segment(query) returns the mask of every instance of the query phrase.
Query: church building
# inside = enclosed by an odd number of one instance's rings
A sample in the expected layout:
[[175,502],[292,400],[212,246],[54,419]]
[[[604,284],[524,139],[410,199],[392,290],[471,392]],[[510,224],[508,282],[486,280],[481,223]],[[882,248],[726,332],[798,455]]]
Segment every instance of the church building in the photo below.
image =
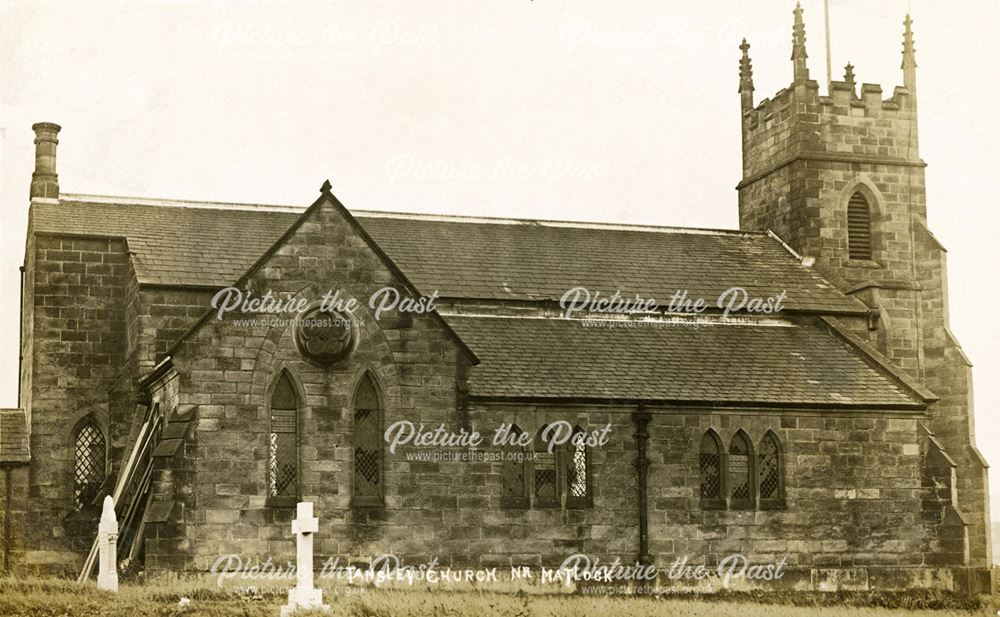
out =
[[[351,209],[324,183],[314,204],[304,208],[84,195],[61,192],[56,166],[59,125],[35,124],[36,153],[21,286],[20,389],[17,407],[0,410],[1,570],[79,572],[91,549],[103,496],[113,495],[122,527],[119,553],[129,568],[205,572],[223,555],[295,560],[290,525],[296,501],[312,501],[321,526],[315,538],[317,564],[330,557],[357,564],[391,552],[405,562],[460,567],[554,566],[573,554],[657,565],[662,575],[679,559],[711,565],[734,553],[757,563],[787,563],[779,585],[804,589],[989,589],[991,556],[986,462],[975,446],[970,364],[949,328],[945,249],[927,228],[924,163],[918,149],[916,63],[909,17],[905,23],[901,85],[887,94],[876,84],[857,84],[850,64],[843,80],[821,85],[809,73],[801,8],[795,8],[791,83],[771,98],[755,101],[749,46],[744,40],[738,73],[743,156],[738,231],[394,213]],[[420,431],[486,436],[479,445],[418,445]],[[655,307],[623,309],[618,299],[656,299]],[[704,299],[701,312],[673,301]],[[592,299],[566,311],[566,297]],[[746,301],[719,307],[719,297]]]

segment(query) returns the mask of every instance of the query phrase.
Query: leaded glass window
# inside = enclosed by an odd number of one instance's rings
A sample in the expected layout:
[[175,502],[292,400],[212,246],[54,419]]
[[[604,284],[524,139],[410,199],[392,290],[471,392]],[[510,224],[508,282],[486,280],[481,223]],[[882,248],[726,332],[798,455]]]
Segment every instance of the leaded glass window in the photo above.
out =
[[759,494],[761,502],[779,502],[782,498],[782,484],[781,471],[780,448],[776,435],[772,432],[768,431],[762,439],[758,451],[758,463],[757,461]]
[[722,500],[722,458],[718,439],[709,431],[704,434],[701,443],[699,453],[700,485],[700,496],[703,501]]
[[567,473],[567,495],[569,503],[578,502],[587,502],[590,498],[590,465],[588,448],[585,443],[585,432],[579,427],[575,427],[570,441],[566,467]]
[[298,494],[298,398],[287,372],[281,372],[272,394],[268,448],[268,496],[272,498],[295,498]]
[[370,375],[366,375],[359,385],[354,397],[354,411],[353,415],[354,431],[353,435],[354,447],[353,495],[357,502],[363,505],[367,501],[374,505],[382,496],[382,459],[381,408],[376,387]]
[[502,454],[504,458],[501,471],[502,479],[501,500],[507,507],[525,507],[528,496],[526,491],[525,456],[524,447],[516,445],[524,432],[516,424],[512,424],[508,435],[509,443],[503,449]]
[[77,510],[89,505],[94,501],[105,479],[106,465],[106,443],[105,438],[99,427],[89,418],[78,428],[74,441],[74,492],[75,506]]
[[554,447],[553,452],[549,452],[548,445],[543,436],[548,425],[541,427],[535,440],[534,479],[534,495],[536,505],[550,506],[559,504],[557,475],[556,454]]
[[752,494],[750,466],[751,461],[749,440],[741,430],[731,439],[728,457],[728,470],[730,497],[730,506],[734,508],[745,508],[752,505]]

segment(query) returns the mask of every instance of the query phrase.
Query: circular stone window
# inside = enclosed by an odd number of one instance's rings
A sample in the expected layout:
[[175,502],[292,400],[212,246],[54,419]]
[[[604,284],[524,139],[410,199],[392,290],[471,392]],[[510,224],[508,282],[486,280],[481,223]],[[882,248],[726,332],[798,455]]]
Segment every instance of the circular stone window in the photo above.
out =
[[347,358],[356,346],[357,338],[356,326],[350,316],[334,310],[322,310],[318,307],[312,307],[303,312],[299,319],[294,336],[297,348],[302,355],[322,364],[332,364]]

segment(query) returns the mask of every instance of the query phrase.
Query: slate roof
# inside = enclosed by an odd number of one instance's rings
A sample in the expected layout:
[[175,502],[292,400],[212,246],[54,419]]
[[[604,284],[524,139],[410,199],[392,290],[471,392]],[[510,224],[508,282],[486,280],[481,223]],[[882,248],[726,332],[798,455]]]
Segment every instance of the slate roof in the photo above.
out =
[[29,461],[29,442],[25,414],[23,409],[0,409],[0,464],[9,463],[25,463]]
[[[857,343],[851,346],[827,318],[730,321],[680,318],[649,328],[594,328],[563,318],[481,316],[448,314],[443,319],[482,361],[470,373],[469,394],[490,399],[573,399],[786,406],[836,406],[921,409],[928,394]],[[827,315],[867,310],[858,299],[845,295],[797,259],[779,240],[766,234],[663,228],[352,212],[368,234],[423,294],[435,291],[445,298],[471,299],[556,300],[570,287],[655,297],[663,304],[677,290],[712,301],[724,290],[739,285],[758,297],[787,291],[786,311],[813,311]],[[303,209],[190,202],[171,204],[141,200],[64,195],[60,204],[33,203],[30,224],[33,232],[123,237],[128,241],[140,283],[224,287],[240,278],[301,216]],[[459,305],[455,312],[469,312],[474,305]]]
[[[866,310],[859,300],[844,294],[810,268],[803,267],[781,243],[767,234],[542,222],[397,215],[357,211],[353,215],[423,294],[437,290],[442,297],[493,299],[557,299],[569,288],[579,286],[605,293],[637,294],[664,303],[678,290],[687,290],[690,297],[713,302],[727,288],[740,285],[759,298],[787,291],[786,309],[829,313]],[[64,195],[59,204],[33,203],[30,222],[35,232],[127,237],[140,283],[223,287],[234,282],[292,225],[303,210],[287,209],[189,207],[197,202],[180,202],[176,205],[149,205],[141,200]]]
[[577,319],[445,315],[453,328],[483,360],[471,373],[468,392],[475,397],[527,399],[550,398],[667,401],[797,406],[922,407],[925,402],[912,390],[872,364],[823,324],[803,325],[788,322],[764,325],[760,322],[699,323],[692,320],[676,320],[651,327],[615,328],[588,327]]

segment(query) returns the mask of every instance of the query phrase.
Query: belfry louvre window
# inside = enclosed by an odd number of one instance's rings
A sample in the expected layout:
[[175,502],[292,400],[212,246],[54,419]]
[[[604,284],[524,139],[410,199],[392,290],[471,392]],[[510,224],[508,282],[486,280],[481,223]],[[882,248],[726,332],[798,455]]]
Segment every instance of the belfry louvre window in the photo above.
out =
[[702,507],[707,508],[719,507],[724,505],[723,494],[721,449],[719,439],[710,431],[703,435],[699,450],[700,494]]
[[78,428],[74,440],[74,488],[75,508],[79,510],[92,503],[105,479],[106,447],[106,442],[102,432],[93,420],[88,419]]
[[282,372],[272,394],[268,451],[268,498],[296,498],[298,493],[298,400],[289,376],[286,372]]
[[354,395],[353,431],[354,449],[353,504],[361,506],[380,506],[383,492],[382,462],[381,407],[376,386],[370,375],[365,375],[358,387]]
[[869,201],[858,191],[850,199],[848,205],[848,242],[849,258],[859,260],[872,260],[872,252],[871,211]]

